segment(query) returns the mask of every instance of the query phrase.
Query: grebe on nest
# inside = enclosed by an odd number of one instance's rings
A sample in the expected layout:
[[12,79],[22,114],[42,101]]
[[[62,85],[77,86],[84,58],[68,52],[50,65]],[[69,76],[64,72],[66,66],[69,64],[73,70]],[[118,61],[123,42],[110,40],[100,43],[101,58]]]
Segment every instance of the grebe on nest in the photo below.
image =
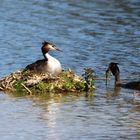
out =
[[120,86],[126,88],[140,90],[140,81],[136,81],[127,83],[122,83],[122,82],[120,78],[120,71],[118,65],[117,64],[119,63],[112,63],[114,62],[110,63],[107,70],[106,71],[106,78],[109,71],[111,71],[115,78],[115,86]]
[[28,70],[33,72],[44,73],[48,73],[54,75],[55,75],[59,74],[62,70],[61,64],[60,64],[59,60],[58,60],[47,53],[51,50],[55,50],[62,51],[59,49],[53,44],[49,42],[44,41],[42,44],[42,48],[41,48],[44,58],[45,59],[39,60],[38,60],[35,62],[27,66],[26,66],[25,70]]

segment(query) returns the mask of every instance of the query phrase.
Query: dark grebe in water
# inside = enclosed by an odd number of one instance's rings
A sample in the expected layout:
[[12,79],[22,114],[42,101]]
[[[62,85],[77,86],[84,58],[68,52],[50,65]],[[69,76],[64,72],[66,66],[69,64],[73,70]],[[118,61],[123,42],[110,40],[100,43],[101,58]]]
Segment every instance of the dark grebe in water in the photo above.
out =
[[107,70],[106,71],[106,78],[109,72],[110,71],[111,71],[115,78],[115,86],[120,86],[126,88],[140,90],[140,81],[136,81],[127,83],[123,83],[120,78],[120,71],[118,65],[117,64],[119,63],[112,63],[114,62],[110,63]]

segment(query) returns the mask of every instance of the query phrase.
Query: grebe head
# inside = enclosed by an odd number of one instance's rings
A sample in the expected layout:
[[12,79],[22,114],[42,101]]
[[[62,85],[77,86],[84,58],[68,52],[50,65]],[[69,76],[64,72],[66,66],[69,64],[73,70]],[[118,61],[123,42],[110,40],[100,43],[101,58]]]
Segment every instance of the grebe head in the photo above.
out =
[[45,41],[42,43],[42,48],[41,49],[44,56],[46,59],[45,54],[47,53],[51,50],[53,50],[62,51],[54,45],[55,44]]
[[107,70],[106,71],[106,75],[110,70],[114,76],[119,74],[120,72],[118,65],[117,67],[118,63],[111,62],[109,65]]

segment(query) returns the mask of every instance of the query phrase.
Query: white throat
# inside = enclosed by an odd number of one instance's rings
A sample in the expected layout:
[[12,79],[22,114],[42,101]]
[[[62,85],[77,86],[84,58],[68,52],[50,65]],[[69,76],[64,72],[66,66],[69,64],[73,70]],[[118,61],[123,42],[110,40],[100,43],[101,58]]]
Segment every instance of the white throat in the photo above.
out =
[[45,55],[46,59],[47,57],[48,63],[47,62],[48,71],[49,73],[54,74],[60,73],[62,69],[61,66],[60,62],[58,61],[60,60],[58,60],[47,53]]

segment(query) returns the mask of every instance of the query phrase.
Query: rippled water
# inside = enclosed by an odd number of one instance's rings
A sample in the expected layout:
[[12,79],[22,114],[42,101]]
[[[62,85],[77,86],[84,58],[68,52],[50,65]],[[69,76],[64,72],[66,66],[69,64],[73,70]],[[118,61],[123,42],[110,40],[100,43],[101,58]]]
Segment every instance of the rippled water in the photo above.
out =
[[[53,55],[59,59],[63,65],[64,68],[72,68],[80,75],[85,67],[92,67],[99,77],[103,77],[107,66],[111,61],[118,62],[120,65],[122,79],[126,80],[133,79],[140,79],[140,4],[139,0],[114,0],[110,1],[104,0],[88,0],[84,1],[80,0],[58,0],[51,1],[43,0],[29,0],[31,1],[24,0],[20,1],[16,0],[1,0],[0,9],[0,49],[1,53],[0,58],[0,78],[16,70],[24,67],[28,64],[43,57],[40,51],[41,42],[45,40],[54,42],[59,48],[63,49],[62,53],[53,52]],[[134,98],[133,93],[140,91],[127,90],[125,89],[113,89],[113,77],[106,89],[104,80],[99,80],[95,83],[97,88],[93,97],[75,96],[56,96],[55,98],[27,97],[16,97],[12,95],[8,95],[3,93],[0,94],[0,140],[7,140],[16,139],[21,140],[30,139],[34,140],[51,139],[55,140],[80,139],[93,139],[97,140],[108,139],[140,139],[140,100],[139,96]]]

